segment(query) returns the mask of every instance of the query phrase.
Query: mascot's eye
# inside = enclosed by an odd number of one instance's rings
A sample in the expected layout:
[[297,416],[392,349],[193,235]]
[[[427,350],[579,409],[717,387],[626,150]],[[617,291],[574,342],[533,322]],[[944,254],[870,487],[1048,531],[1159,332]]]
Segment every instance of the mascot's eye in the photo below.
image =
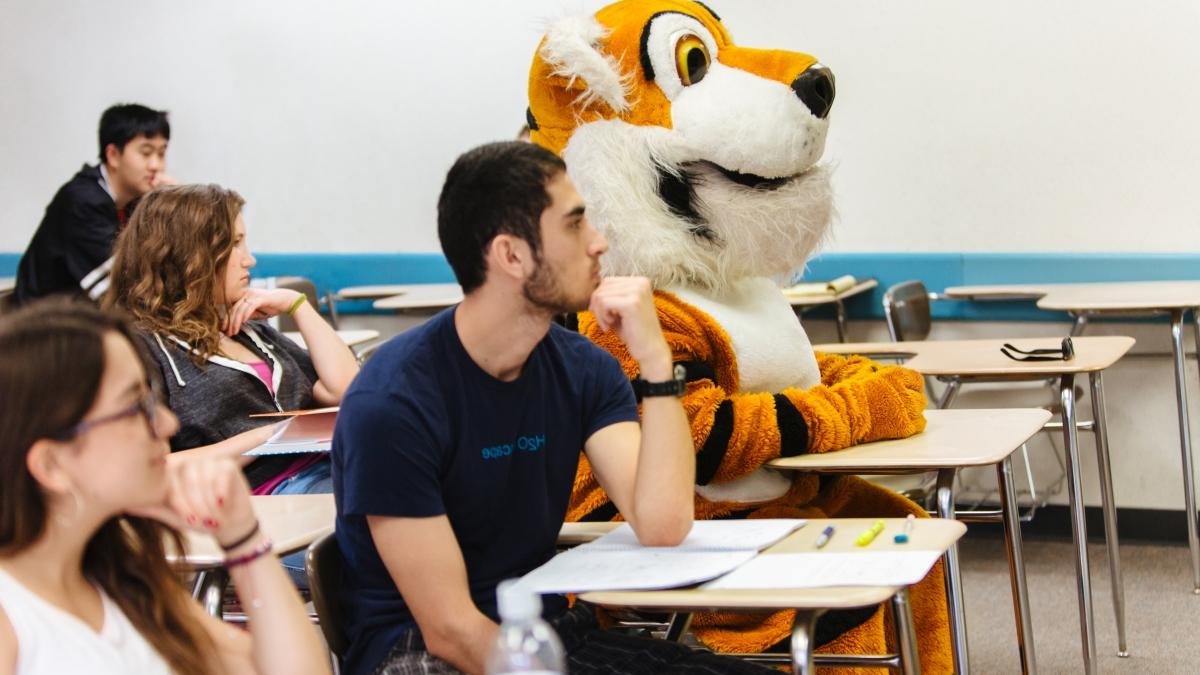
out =
[[694,35],[686,35],[677,42],[675,51],[677,70],[681,81],[686,87],[695,84],[704,78],[709,67],[710,59],[708,51],[702,40]]

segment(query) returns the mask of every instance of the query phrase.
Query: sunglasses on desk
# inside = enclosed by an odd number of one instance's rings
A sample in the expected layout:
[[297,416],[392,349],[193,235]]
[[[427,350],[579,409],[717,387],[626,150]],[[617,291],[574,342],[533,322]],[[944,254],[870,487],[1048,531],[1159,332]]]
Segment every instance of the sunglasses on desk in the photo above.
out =
[[1029,362],[1040,361],[1071,361],[1075,354],[1072,339],[1066,336],[1061,343],[1061,347],[1057,349],[1049,348],[1034,349],[1028,351],[1019,349],[1009,343],[1005,343],[1000,350],[1005,356],[1013,360]]

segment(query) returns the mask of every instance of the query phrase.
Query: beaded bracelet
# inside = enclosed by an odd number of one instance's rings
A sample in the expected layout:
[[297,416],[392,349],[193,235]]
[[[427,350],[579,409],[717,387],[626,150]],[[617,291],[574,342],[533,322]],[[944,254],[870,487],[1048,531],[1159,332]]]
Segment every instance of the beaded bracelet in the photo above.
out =
[[225,544],[220,544],[223,550],[227,553],[243,545],[250,540],[253,536],[259,532],[260,528],[260,523],[256,520],[249,532],[232,543],[227,545]]
[[288,310],[287,313],[290,316],[294,316],[294,314],[297,310],[303,303],[307,301],[307,297],[305,293],[302,292],[294,302]]
[[270,540],[266,540],[261,546],[246,554],[235,558],[226,558],[225,563],[226,569],[230,569],[247,564],[273,551],[273,544]]

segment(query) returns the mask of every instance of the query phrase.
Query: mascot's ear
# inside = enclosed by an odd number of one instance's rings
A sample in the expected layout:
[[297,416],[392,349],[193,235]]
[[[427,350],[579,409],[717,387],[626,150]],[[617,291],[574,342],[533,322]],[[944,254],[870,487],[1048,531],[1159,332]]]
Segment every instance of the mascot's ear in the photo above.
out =
[[629,96],[633,74],[621,75],[619,63],[613,57],[602,52],[602,41],[610,32],[592,16],[562,18],[550,25],[540,52],[541,57],[549,67],[552,76],[564,78],[566,89],[581,91],[574,101],[579,113],[600,101],[605,102],[615,113],[622,114],[630,109]]

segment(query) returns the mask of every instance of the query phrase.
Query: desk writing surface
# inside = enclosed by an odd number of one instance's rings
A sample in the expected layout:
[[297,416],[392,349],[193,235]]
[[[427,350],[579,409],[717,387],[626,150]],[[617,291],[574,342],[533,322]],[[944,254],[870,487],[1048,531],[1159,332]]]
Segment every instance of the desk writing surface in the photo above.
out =
[[1072,284],[1049,288],[1047,292],[1036,304],[1040,309],[1059,311],[1081,311],[1110,312],[1182,309],[1200,307],[1200,281],[1145,281],[1131,282]]
[[[360,329],[344,330],[340,329],[335,332],[349,348],[377,339],[380,335],[379,331],[371,329]],[[307,349],[306,343],[300,331],[288,331],[283,334],[302,348]]]
[[827,304],[848,298],[878,287],[878,282],[873,277],[859,281],[851,287],[839,293],[835,293],[795,296],[785,295],[789,304],[793,307],[806,307]]
[[1127,312],[1178,309],[1200,307],[1200,280],[1180,280],[1176,281],[1146,281],[1070,283],[958,286],[945,288],[944,296],[961,299],[998,300],[1037,300],[1038,308],[1051,311]]
[[1051,289],[1065,284],[998,284],[992,285],[957,286],[944,288],[943,295],[950,298],[959,299],[1006,300],[1030,300],[1042,297]]
[[806,454],[779,458],[770,462],[769,466],[776,469],[857,473],[885,473],[894,471],[925,470],[993,465],[1003,460],[1039,431],[1052,415],[1048,411],[1038,408],[1005,408],[1001,409],[954,409],[925,411],[927,424],[924,432],[907,438],[868,443],[830,452]]
[[408,284],[382,284],[380,285],[369,285],[348,287],[337,290],[337,294],[340,299],[349,300],[374,300],[403,294],[412,286]]
[[[333,494],[314,494],[310,495],[285,495],[251,496],[251,504],[258,518],[262,530],[273,543],[275,555],[282,555],[303,549],[320,537],[334,530],[336,514]],[[188,553],[185,559],[189,565],[199,568],[221,566],[225,557],[215,539],[209,535],[195,532],[186,532],[184,538]]]
[[405,286],[401,292],[395,295],[378,300],[373,303],[374,308],[388,310],[419,309],[434,309],[448,307],[462,301],[463,295],[461,287],[455,283],[448,284],[417,284]]
[[[899,587],[874,587],[864,586],[766,590],[719,590],[698,588],[651,591],[588,592],[580,595],[581,599],[598,605],[632,607],[675,611],[746,610],[801,608],[845,609],[883,603],[898,591]],[[916,519],[908,544],[900,545],[893,543],[893,535],[903,531],[905,519],[899,518],[878,519],[810,519],[805,526],[759,555],[816,551],[814,544],[816,538],[826,526],[833,525],[836,531],[826,546],[819,551],[838,552],[873,550],[931,550],[944,552],[967,531],[965,525],[956,521],[937,519]],[[884,520],[885,528],[868,547],[858,548],[853,541],[878,520]]]
[[1070,361],[1018,361],[1010,359],[1000,352],[1000,347],[1007,342],[1020,349],[1060,348],[1062,339],[1042,337],[1024,338],[994,338],[963,340],[938,340],[867,343],[831,343],[815,345],[814,350],[825,353],[912,356],[902,364],[925,375],[1025,379],[1101,371],[1111,366],[1128,352],[1136,341],[1130,336],[1081,336],[1072,338],[1076,356]]
[[568,522],[563,524],[557,539],[557,546],[571,546],[590,542],[619,527],[623,522]]

